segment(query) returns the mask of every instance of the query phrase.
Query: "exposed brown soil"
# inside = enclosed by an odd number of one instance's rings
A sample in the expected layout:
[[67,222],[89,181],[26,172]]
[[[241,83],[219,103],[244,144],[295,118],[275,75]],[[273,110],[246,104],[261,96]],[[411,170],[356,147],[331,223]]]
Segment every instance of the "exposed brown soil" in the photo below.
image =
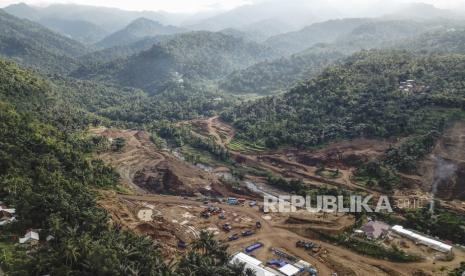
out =
[[[208,194],[221,194],[222,186],[220,182],[215,176],[204,171],[177,158],[170,153],[156,148],[154,144],[150,141],[150,137],[146,132],[133,130],[126,130],[102,128],[91,129],[91,133],[113,139],[120,137],[124,138],[126,142],[124,147],[121,152],[115,152],[111,151],[103,153],[98,157],[116,168],[122,177],[123,182],[140,193],[152,192],[156,193],[179,194],[188,194],[192,195],[197,192]],[[219,186],[218,190],[214,189]]]
[[358,138],[360,139],[348,140],[332,143],[319,149],[296,152],[296,160],[301,163],[311,166],[316,166],[320,164],[332,167],[344,168],[346,169],[354,167],[363,162],[377,158],[383,154],[389,147],[391,145],[395,144],[395,141],[382,140],[366,139]]

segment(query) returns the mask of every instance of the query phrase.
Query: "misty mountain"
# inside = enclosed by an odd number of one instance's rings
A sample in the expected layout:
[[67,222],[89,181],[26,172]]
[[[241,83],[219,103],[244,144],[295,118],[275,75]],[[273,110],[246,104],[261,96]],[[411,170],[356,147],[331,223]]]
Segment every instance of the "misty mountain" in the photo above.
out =
[[28,5],[24,3],[21,3],[17,4],[13,4],[3,8],[3,10],[10,14],[23,19],[28,19],[34,21],[38,20],[41,18],[40,11],[34,7]]
[[88,51],[85,46],[71,39],[62,36],[40,25],[27,20],[20,19],[0,10],[0,55],[14,60],[24,65],[29,66],[45,71],[60,73],[67,72],[77,66],[76,57],[84,54]]
[[344,19],[340,20],[331,20],[320,23],[315,23],[298,31],[286,33],[269,38],[265,43],[265,44],[288,54],[296,53],[304,50],[318,43],[330,43],[342,36],[348,34],[356,28],[363,24],[371,21],[371,19]]
[[276,52],[257,43],[249,42],[219,33],[206,32],[194,32],[177,35],[172,39],[155,44],[151,49],[125,59],[121,59],[99,66],[82,68],[73,75],[88,78],[95,78],[107,81],[115,82],[122,85],[147,89],[151,91],[155,91],[168,80],[175,79],[180,81],[184,79],[197,80],[213,80],[224,76],[236,70],[244,68],[261,61],[270,60],[278,56]]
[[[339,24],[348,26],[351,24],[342,24],[342,22],[356,22],[360,24],[351,31],[334,38],[332,43],[318,43],[301,52],[275,60],[256,64],[248,68],[237,71],[226,77],[221,83],[222,88],[230,92],[272,94],[288,90],[300,81],[312,78],[324,68],[344,57],[364,49],[380,49],[384,48],[403,49],[414,51],[438,51],[442,49],[460,53],[463,48],[460,43],[463,39],[463,32],[457,31],[449,26],[452,22],[434,21],[421,23],[407,20],[381,21],[366,19],[331,21],[312,25],[313,30],[322,31],[314,26],[334,26]],[[291,33],[282,36],[293,36],[297,34]]]
[[284,33],[288,32],[295,29],[292,25],[287,24],[285,21],[281,21],[277,19],[268,19],[260,21],[241,27],[239,30],[248,34],[254,41],[259,42],[263,42],[267,39],[273,36]]
[[284,22],[289,26],[286,31],[295,30],[312,23],[322,21],[331,18],[337,17],[341,14],[335,8],[323,3],[320,1],[305,1],[301,0],[291,1],[284,1],[273,0],[269,1],[265,1],[254,4],[244,5],[232,10],[200,21],[187,27],[198,30],[204,30],[217,31],[229,28],[240,29],[253,24],[260,24],[260,22],[274,20],[280,22]]
[[143,38],[156,36],[163,35],[167,35],[185,32],[187,30],[173,26],[167,26],[163,25],[158,22],[154,21],[144,18],[139,18],[132,22],[127,26],[123,29],[112,34],[108,36],[101,41],[97,43],[97,46],[105,48],[110,48],[110,47],[127,45],[137,41]]
[[107,32],[103,29],[91,23],[86,21],[76,20],[68,20],[56,18],[42,18],[36,21],[44,26],[65,36],[67,36],[82,43],[91,44],[96,42],[100,40],[106,36]]
[[30,6],[22,3],[8,6],[4,10],[18,17],[35,21],[45,18],[52,19],[57,19],[75,21],[84,21],[89,22],[103,29],[109,33],[115,32],[125,27],[133,21],[142,17],[159,22],[162,24],[177,24],[186,19],[187,15],[177,14],[173,14],[165,12],[141,11],[128,11],[114,8],[90,6],[71,4],[54,4],[43,7]]
[[402,5],[393,12],[382,16],[387,19],[416,20],[421,20],[444,19],[465,19],[465,11],[459,12],[454,11],[450,10],[437,8],[433,5],[422,3],[411,3]]
[[350,51],[357,51],[362,49],[383,48],[395,44],[404,39],[411,39],[422,33],[434,28],[441,26],[432,21],[431,24],[421,23],[413,21],[403,20],[394,20],[390,21],[374,21],[365,23],[358,26],[348,33],[339,37],[336,40],[333,45],[340,48],[343,47]]
[[269,38],[275,35],[282,33],[286,33],[291,27],[285,23],[279,21],[273,20],[266,20],[258,22],[236,29],[232,28],[223,29],[219,32],[236,37],[244,39],[261,43],[265,41]]

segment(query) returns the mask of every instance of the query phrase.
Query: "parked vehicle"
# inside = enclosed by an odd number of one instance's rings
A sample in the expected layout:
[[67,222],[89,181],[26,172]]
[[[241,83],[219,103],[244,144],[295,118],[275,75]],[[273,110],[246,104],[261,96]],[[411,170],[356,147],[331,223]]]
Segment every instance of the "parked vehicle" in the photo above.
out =
[[250,236],[254,234],[255,232],[251,230],[247,230],[242,232],[242,236],[246,237],[244,236]]
[[228,241],[233,241],[239,239],[239,234],[235,233],[235,234],[228,236]]
[[262,227],[261,223],[262,222],[258,221],[256,223],[256,228],[259,229]]
[[227,232],[231,231],[232,228],[230,224],[224,224],[222,228]]
[[229,199],[228,197],[227,203],[230,205],[237,205],[238,203],[238,202],[237,198],[230,197]]

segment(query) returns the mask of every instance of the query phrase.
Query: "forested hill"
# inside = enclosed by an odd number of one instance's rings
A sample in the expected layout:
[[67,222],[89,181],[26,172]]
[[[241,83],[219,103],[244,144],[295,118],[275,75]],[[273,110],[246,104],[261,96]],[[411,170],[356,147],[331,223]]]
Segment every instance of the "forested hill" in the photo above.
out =
[[435,52],[448,53],[465,53],[465,26],[460,26],[458,27],[451,27],[443,30],[427,32],[414,39],[410,39],[402,42],[396,47],[419,53],[431,53]]
[[[237,129],[237,138],[258,141],[270,147],[286,144],[299,147],[316,145],[340,138],[364,137],[388,137],[409,134],[424,126],[423,122],[442,123],[444,118],[436,112],[439,107],[447,109],[463,108],[465,95],[463,72],[465,68],[465,55],[436,55],[420,57],[404,52],[367,51],[351,56],[342,64],[330,67],[317,77],[297,87],[282,97],[277,96],[265,98],[249,104],[240,106],[222,115],[224,119],[233,123]],[[410,79],[415,81],[414,89],[406,91],[399,87],[400,83]],[[438,117],[428,118],[432,114]],[[450,114],[442,109],[443,113]]]
[[130,56],[138,54],[143,51],[149,50],[156,44],[173,38],[173,35],[160,35],[158,36],[146,37],[131,43],[125,45],[108,48],[96,51],[90,53],[80,57],[81,63],[90,66],[93,64],[98,64],[107,63],[119,59],[126,58]]
[[371,20],[364,23],[360,20],[360,24],[349,32],[338,37],[331,43],[322,43],[316,44],[299,53],[267,62],[261,62],[250,67],[233,73],[225,78],[220,84],[223,89],[230,92],[255,93],[267,95],[288,90],[299,81],[304,81],[315,76],[324,68],[342,58],[364,49],[403,49],[415,52],[437,52],[464,53],[463,41],[465,37],[463,29],[464,23],[459,21],[436,20],[421,23],[405,20]]
[[[313,25],[299,32],[282,35],[280,40],[287,38],[293,46],[287,45],[289,49],[297,45],[301,48],[307,45],[306,49],[300,53],[267,62],[261,62],[243,70],[234,72],[222,81],[221,87],[227,91],[248,93],[271,94],[289,89],[299,81],[304,81],[317,75],[324,68],[340,59],[363,49],[398,47],[398,44],[402,44],[404,48],[408,48],[405,41],[411,41],[410,45],[414,45],[419,34],[430,29],[446,29],[440,24],[421,24],[411,21],[382,21],[363,19],[348,19],[344,20],[335,20]],[[321,40],[332,41],[332,43],[314,43]],[[326,28],[330,30],[334,27],[337,31],[325,32]],[[343,28],[336,28],[344,23],[348,24]],[[310,36],[311,40],[306,40],[305,36]],[[294,39],[294,35],[300,37]],[[321,37],[322,33],[326,36]]]
[[177,35],[172,39],[160,42],[148,50],[136,55],[99,66],[82,68],[73,75],[80,77],[99,79],[112,81],[121,85],[142,88],[155,92],[167,80],[175,78],[180,81],[184,79],[197,80],[210,80],[219,78],[228,74],[235,70],[247,67],[257,62],[276,57],[276,53],[272,50],[253,42],[249,42],[219,33],[205,32],[193,32]]
[[62,36],[30,21],[17,18],[0,10],[0,55],[17,61],[25,65],[40,69],[44,71],[57,72],[67,72],[77,66],[77,62],[73,58],[86,53],[86,47],[75,41]]
[[343,44],[347,47],[356,48],[354,50],[374,48],[384,48],[390,45],[396,44],[402,40],[414,39],[417,36],[427,31],[437,29],[442,30],[450,23],[447,21],[434,21],[421,23],[408,20],[392,20],[388,21],[375,21],[362,24],[355,28],[347,34],[339,37],[334,44]]
[[96,117],[82,109],[77,108],[76,103],[71,101],[69,97],[71,90],[59,85],[57,85],[39,75],[19,67],[18,65],[12,62],[0,59],[0,100],[7,103],[15,108],[19,113],[26,113],[34,118],[44,122],[51,123],[57,128],[70,131],[84,127],[91,123]]
[[151,37],[161,35],[166,35],[179,33],[188,31],[187,30],[173,26],[167,26],[163,25],[158,22],[154,21],[144,18],[139,18],[132,22],[127,26],[123,29],[112,34],[106,37],[101,41],[96,44],[99,46],[105,48],[107,48],[126,45],[137,41],[146,37]]
[[[11,226],[2,226],[2,235],[6,237],[21,236],[29,229],[41,229],[41,235],[53,235],[56,239],[31,252],[24,248],[11,246],[2,257],[2,268],[20,275],[68,274],[107,275],[124,275],[130,273],[123,268],[135,266],[142,271],[163,270],[164,266],[156,250],[148,240],[111,226],[104,210],[98,208],[93,189],[114,186],[118,178],[114,171],[104,166],[102,161],[87,160],[88,152],[94,145],[90,141],[78,139],[71,130],[76,123],[72,120],[67,121],[57,120],[52,113],[63,113],[75,118],[82,114],[69,114],[74,109],[56,111],[55,106],[59,103],[53,99],[50,84],[36,75],[9,62],[0,61],[0,196],[3,202],[9,206],[15,206],[18,222]],[[134,260],[123,252],[130,248],[135,249]],[[68,257],[70,252],[74,252],[73,262]],[[86,122],[80,122],[79,125],[84,126]],[[98,260],[92,256],[102,256]],[[79,246],[85,243],[85,247]]]

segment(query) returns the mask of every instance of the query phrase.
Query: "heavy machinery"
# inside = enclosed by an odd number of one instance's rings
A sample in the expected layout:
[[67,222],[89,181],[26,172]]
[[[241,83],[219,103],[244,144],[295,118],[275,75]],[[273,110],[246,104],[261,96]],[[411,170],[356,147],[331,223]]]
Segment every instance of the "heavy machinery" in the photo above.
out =
[[300,241],[296,242],[296,247],[300,248],[304,248],[305,250],[309,250],[313,249],[316,245],[312,242],[302,241],[304,240],[298,240]]

